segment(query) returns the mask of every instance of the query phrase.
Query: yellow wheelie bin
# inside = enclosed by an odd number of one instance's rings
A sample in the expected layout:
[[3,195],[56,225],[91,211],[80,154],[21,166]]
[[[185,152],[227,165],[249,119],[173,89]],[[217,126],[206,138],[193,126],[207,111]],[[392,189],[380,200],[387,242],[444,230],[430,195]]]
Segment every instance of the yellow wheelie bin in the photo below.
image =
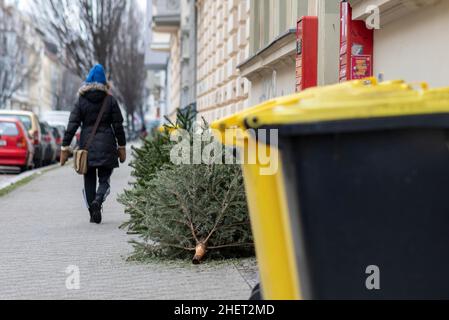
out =
[[[241,150],[242,165],[264,299],[412,299],[449,298],[449,178],[449,88],[429,89],[424,83],[419,86],[399,81],[379,83],[371,78],[330,86],[310,89],[298,94],[273,100],[213,123],[212,127],[223,143],[234,145]],[[269,157],[271,164],[259,157],[261,149]]]

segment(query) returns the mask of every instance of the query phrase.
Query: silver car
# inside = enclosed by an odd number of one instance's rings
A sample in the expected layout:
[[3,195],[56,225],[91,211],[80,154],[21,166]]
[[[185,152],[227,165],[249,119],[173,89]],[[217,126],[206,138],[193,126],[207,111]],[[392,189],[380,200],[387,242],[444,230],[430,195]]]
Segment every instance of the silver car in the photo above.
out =
[[[56,127],[58,128],[62,127],[66,128],[67,125],[69,121],[70,116],[70,112],[68,111],[49,111],[47,112],[43,112],[40,116],[40,120],[47,123],[52,127]],[[74,149],[78,144],[78,140],[80,129],[78,129],[78,131],[71,143],[71,148]]]

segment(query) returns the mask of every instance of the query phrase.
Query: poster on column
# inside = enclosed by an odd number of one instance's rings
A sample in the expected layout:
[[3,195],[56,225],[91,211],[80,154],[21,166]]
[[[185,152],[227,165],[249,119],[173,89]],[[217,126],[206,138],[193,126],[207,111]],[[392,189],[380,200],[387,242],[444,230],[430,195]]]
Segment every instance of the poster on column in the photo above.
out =
[[351,59],[351,67],[352,65],[351,72],[352,72],[351,79],[361,79],[372,76],[372,56],[370,55],[354,55]]

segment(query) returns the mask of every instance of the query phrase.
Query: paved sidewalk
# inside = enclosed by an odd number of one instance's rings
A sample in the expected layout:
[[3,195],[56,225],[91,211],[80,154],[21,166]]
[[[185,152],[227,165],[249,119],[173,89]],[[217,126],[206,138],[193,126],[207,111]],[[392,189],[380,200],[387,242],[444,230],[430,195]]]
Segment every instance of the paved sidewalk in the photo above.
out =
[[[18,176],[20,172],[19,172],[18,168],[12,168],[1,166],[0,167],[0,187],[2,184],[6,184],[9,181],[13,179]],[[1,190],[1,186],[0,188]]]
[[[251,282],[244,279],[234,263],[206,263],[201,266],[168,264],[141,264],[125,262],[125,258],[132,250],[125,232],[117,228],[126,218],[120,205],[115,201],[117,194],[126,186],[129,179],[130,170],[127,166],[115,171],[112,180],[112,192],[105,206],[104,223],[100,225],[90,225],[88,214],[81,194],[82,178],[76,175],[71,167],[65,167],[48,172],[0,199],[0,299],[248,299]],[[66,268],[71,265],[78,266],[80,271],[80,290],[66,290]]]
[[18,183],[23,180],[36,175],[40,175],[59,166],[59,164],[54,164],[47,166],[36,169],[31,170],[20,173],[9,167],[9,172],[3,168],[0,167],[0,181],[0,191],[3,189]]
[[[18,175],[8,174],[0,174],[0,185],[6,184]],[[1,190],[1,186],[0,188]]]

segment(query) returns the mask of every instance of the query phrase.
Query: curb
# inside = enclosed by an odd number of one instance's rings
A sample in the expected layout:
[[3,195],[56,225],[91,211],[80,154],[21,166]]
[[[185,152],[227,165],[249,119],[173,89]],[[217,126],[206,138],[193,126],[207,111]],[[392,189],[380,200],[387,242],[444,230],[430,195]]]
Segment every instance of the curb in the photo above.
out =
[[1,191],[14,185],[23,180],[36,175],[36,176],[41,175],[60,166],[60,165],[61,164],[57,163],[52,165],[37,169],[36,169],[19,174],[16,176],[12,178],[7,181],[0,184],[0,191]]

